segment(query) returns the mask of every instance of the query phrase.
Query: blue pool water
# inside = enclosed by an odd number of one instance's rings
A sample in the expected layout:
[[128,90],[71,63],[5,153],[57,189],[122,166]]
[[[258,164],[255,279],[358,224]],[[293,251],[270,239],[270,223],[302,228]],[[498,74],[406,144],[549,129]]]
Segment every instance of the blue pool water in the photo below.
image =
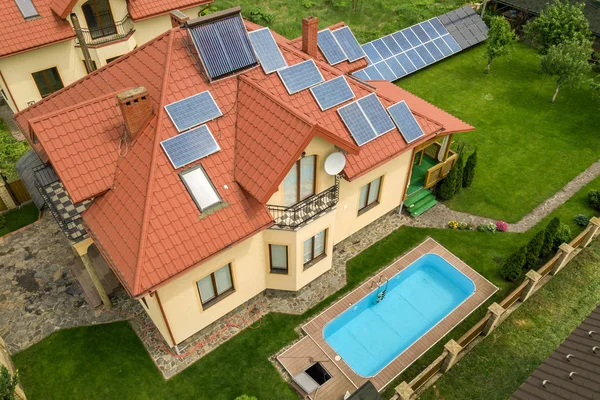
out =
[[323,332],[325,340],[345,361],[358,375],[369,377],[376,374],[452,311],[475,291],[475,286],[470,279],[441,257],[435,254],[426,254],[390,279],[384,299],[377,304],[377,288],[372,292],[326,325]]

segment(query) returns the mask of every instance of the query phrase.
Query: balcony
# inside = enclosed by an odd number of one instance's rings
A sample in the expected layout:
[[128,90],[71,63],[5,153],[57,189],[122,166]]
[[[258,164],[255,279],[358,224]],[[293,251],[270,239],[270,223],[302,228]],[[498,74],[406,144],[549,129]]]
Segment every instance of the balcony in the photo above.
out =
[[272,205],[266,205],[274,218],[276,226],[282,229],[294,229],[326,212],[334,207],[338,203],[339,185],[337,179],[335,185],[329,188],[324,191],[309,197],[289,207]]
[[81,34],[86,44],[92,47],[104,45],[108,43],[126,38],[133,31],[134,27],[133,22],[127,14],[121,21],[102,24],[93,28],[81,28]]

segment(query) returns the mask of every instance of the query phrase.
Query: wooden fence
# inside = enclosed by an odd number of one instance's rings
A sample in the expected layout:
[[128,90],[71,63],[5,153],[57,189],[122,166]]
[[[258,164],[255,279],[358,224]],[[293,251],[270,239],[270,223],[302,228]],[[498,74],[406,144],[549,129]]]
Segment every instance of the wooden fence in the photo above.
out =
[[[499,303],[493,303],[489,308],[489,312],[461,337],[456,341],[450,340],[442,354],[410,382],[402,382],[396,389],[396,394],[395,398],[403,400],[411,400],[417,391],[425,387],[432,378],[449,370],[457,360],[459,354],[479,337],[489,335],[501,321],[501,316],[512,307],[511,312],[522,303],[527,300],[534,290],[544,285],[548,281],[542,281],[542,278],[550,274],[555,275],[576,255],[576,250],[587,247],[600,230],[600,218],[594,217],[583,232],[576,237],[569,243],[563,243],[554,257],[536,271],[531,270],[524,281]],[[447,350],[454,349],[454,351]]]
[[[12,204],[13,202],[15,207],[30,201],[32,199],[24,184],[21,179],[16,179],[16,180],[4,182],[0,182],[0,190],[4,191],[3,195],[7,196],[8,201],[4,201],[0,195],[0,212],[13,208]],[[7,202],[12,203],[7,205]]]

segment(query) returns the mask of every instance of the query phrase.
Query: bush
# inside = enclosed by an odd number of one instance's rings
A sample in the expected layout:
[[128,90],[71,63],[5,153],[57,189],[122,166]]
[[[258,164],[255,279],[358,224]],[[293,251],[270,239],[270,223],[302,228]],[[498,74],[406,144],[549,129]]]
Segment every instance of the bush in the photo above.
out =
[[259,7],[255,7],[250,10],[248,18],[250,21],[259,24],[267,24],[271,23],[274,19],[274,15],[263,10]]
[[522,278],[523,274],[523,267],[526,262],[526,257],[527,251],[525,247],[522,247],[510,256],[502,266],[500,270],[500,274],[503,279],[510,282],[514,282]]
[[475,150],[467,159],[464,169],[462,179],[462,187],[466,188],[471,186],[475,175],[475,169],[477,165],[477,150]]
[[596,209],[594,210],[600,211],[600,190],[596,189],[588,191],[588,202],[591,208]]
[[456,191],[456,186],[458,175],[456,163],[447,176],[443,179],[438,187],[437,192],[438,197],[442,200],[449,200],[455,195]]
[[447,227],[451,229],[466,230],[473,230],[473,224],[465,222],[460,222],[453,220],[452,220],[448,222]]
[[10,132],[2,120],[0,118],[0,171],[9,179],[14,179],[18,178],[15,168],[16,161],[30,148],[26,141],[20,142],[14,139]]
[[540,256],[544,257],[548,255],[556,248],[555,243],[558,231],[560,227],[560,221],[558,217],[554,217],[548,224],[545,229],[545,238],[544,243],[540,251]]
[[302,5],[303,7],[307,9],[312,8],[315,4],[316,3],[312,0],[303,0]]
[[253,396],[249,396],[244,394],[244,395],[239,396],[234,400],[257,400],[257,398]]
[[11,376],[8,370],[5,366],[0,364],[0,399],[5,400],[12,400],[16,399],[16,393],[15,393],[18,380],[18,372],[13,376]]
[[554,240],[554,248],[558,248],[562,243],[568,243],[571,241],[572,235],[570,228],[567,224],[560,224],[560,225],[556,233]]
[[531,268],[535,265],[539,258],[541,250],[544,244],[545,238],[545,231],[541,230],[531,239],[527,246],[527,253],[525,267],[527,268]]
[[498,220],[495,225],[497,231],[504,232],[508,230],[508,223],[504,222],[506,221]]
[[578,214],[578,215],[574,217],[574,222],[578,225],[582,227],[586,227],[587,226],[589,222],[589,218],[586,215],[582,214]]
[[6,219],[5,215],[0,215],[0,229],[4,228],[6,225]]
[[462,187],[464,168],[464,164],[463,157],[462,153],[460,153],[455,164],[454,169],[456,169],[456,177],[454,195],[455,195],[461,192]]
[[482,232],[492,232],[492,233],[496,232],[497,228],[496,229],[496,224],[492,222],[488,223],[483,223],[479,225],[478,224],[477,231]]

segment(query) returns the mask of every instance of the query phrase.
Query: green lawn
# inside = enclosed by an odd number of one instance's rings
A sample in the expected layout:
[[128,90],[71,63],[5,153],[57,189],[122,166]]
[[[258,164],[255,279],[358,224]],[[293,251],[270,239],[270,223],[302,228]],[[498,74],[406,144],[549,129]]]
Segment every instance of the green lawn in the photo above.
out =
[[464,139],[478,147],[479,162],[473,187],[463,191],[447,204],[453,209],[512,222],[516,222],[597,160],[600,153],[600,141],[596,133],[600,120],[599,104],[592,101],[590,92],[585,85],[578,89],[562,89],[554,105],[549,101],[554,89],[552,80],[540,74],[538,56],[533,49],[519,44],[511,56],[495,61],[490,75],[483,74],[485,46],[479,46],[398,81],[399,85],[464,120],[476,128],[474,132],[457,135],[456,139]]
[[593,245],[582,253],[556,277],[517,310],[491,335],[478,345],[420,398],[426,400],[440,399],[465,400],[479,399],[494,400],[508,399],[527,378],[587,316],[600,302],[600,243],[597,239]]
[[18,209],[12,210],[5,213],[4,216],[6,220],[6,225],[0,229],[0,237],[21,228],[34,222],[38,219],[39,211],[33,202],[25,205]]

